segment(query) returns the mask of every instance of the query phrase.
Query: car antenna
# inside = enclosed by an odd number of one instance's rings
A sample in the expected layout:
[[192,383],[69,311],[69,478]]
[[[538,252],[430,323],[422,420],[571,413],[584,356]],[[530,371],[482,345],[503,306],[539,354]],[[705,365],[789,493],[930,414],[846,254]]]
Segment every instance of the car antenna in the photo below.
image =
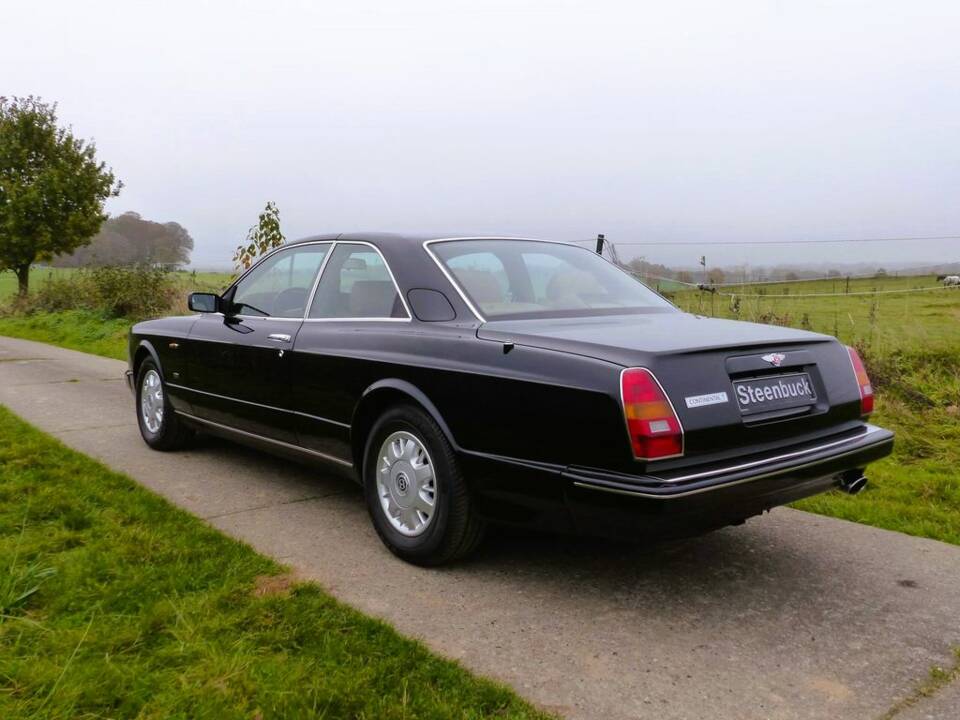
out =
[[602,233],[597,234],[596,248],[596,252],[598,255],[602,255],[603,248],[605,239],[605,235]]

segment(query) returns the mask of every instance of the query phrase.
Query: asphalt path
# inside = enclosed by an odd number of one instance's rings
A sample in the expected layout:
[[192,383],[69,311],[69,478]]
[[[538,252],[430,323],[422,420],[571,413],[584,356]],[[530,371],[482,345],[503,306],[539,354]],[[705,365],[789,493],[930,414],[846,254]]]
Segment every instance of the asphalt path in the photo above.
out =
[[[360,490],[348,481],[222,441],[206,440],[187,452],[161,453],[149,450],[138,435],[132,398],[122,379],[124,363],[31,342],[0,337],[0,403],[71,447],[100,460],[227,533],[288,564],[350,605],[379,618],[476,672],[503,681],[536,704],[570,718],[599,719],[798,718],[879,718],[912,692],[933,665],[950,665],[951,647],[960,645],[960,547],[785,509],[695,540],[644,547],[522,533],[495,532],[472,562],[440,570],[417,569],[394,558],[381,545],[369,523]],[[960,690],[957,682],[902,713],[903,718],[960,718]]]

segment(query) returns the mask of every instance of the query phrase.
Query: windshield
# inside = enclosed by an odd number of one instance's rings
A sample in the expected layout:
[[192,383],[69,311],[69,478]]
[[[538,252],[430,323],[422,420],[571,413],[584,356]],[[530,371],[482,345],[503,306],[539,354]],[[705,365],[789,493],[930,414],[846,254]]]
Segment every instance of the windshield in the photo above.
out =
[[587,249],[565,244],[527,240],[455,240],[435,243],[429,246],[477,309],[487,318],[568,317],[648,312],[671,312],[675,308],[632,276]]

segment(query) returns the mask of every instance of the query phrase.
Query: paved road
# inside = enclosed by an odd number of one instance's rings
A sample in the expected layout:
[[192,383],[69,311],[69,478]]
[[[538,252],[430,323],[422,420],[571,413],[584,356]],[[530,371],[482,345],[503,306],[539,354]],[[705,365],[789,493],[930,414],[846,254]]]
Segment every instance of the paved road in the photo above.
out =
[[[950,662],[950,646],[960,644],[960,548],[785,509],[697,540],[645,549],[592,541],[504,533],[487,542],[476,561],[451,569],[425,570],[404,565],[383,549],[369,525],[360,493],[349,482],[212,439],[193,450],[172,454],[150,452],[138,437],[131,398],[121,379],[123,363],[0,336],[0,402],[65,443],[120,470],[231,535],[291,565],[355,607],[381,618],[479,673],[500,679],[534,702],[570,718],[658,718],[876,718],[909,693],[932,665]],[[960,693],[955,685],[909,711],[911,718],[960,718]]]

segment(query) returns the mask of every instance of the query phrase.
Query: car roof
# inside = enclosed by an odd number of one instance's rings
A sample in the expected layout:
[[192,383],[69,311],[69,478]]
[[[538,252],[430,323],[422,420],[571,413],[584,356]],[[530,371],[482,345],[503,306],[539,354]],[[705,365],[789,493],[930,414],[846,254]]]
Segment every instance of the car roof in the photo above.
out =
[[538,238],[524,238],[492,235],[461,233],[431,234],[408,234],[381,232],[353,232],[349,233],[336,233],[315,235],[287,242],[286,245],[294,245],[309,242],[340,240],[338,241],[364,241],[371,242],[379,246],[390,245],[419,245],[430,240],[453,239],[513,240],[522,239],[536,240]]

